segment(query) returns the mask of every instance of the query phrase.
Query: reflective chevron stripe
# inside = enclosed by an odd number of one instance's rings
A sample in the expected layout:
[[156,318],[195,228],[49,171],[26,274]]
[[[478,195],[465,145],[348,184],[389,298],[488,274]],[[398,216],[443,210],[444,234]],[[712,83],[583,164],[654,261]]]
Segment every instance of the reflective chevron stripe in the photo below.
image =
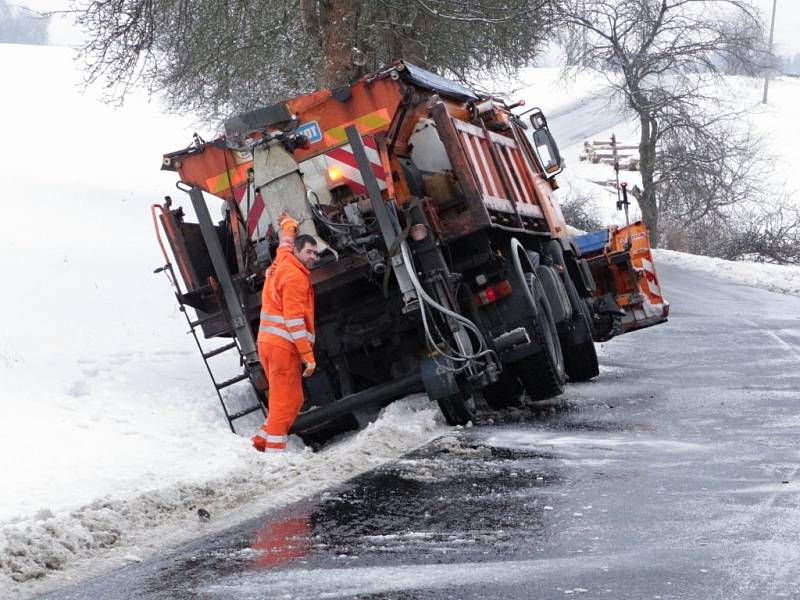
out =
[[650,293],[657,296],[661,296],[661,291],[657,281],[654,266],[649,260],[642,258],[641,261],[647,283],[648,289]]

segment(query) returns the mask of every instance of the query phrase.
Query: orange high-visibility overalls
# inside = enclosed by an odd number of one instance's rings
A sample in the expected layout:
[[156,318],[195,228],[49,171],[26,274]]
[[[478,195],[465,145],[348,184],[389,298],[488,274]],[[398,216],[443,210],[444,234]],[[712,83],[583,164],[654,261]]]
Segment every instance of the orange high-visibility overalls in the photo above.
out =
[[314,333],[314,294],[310,279],[310,271],[293,255],[294,228],[284,227],[284,237],[281,242],[274,262],[267,271],[263,289],[258,342],[259,357],[267,375],[269,384],[269,411],[266,421],[253,439],[254,446],[259,450],[274,451],[285,451],[289,430],[303,405],[302,365],[315,363],[313,351]]

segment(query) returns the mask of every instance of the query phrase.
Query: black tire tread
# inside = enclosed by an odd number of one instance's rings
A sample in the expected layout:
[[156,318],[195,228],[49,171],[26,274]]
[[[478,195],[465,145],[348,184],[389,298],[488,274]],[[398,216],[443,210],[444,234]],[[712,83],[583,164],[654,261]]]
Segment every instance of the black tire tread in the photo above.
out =
[[596,351],[592,337],[593,330],[590,312],[585,302],[581,298],[576,318],[590,335],[589,339],[581,342],[568,344],[562,348],[565,364],[565,369],[569,380],[574,382],[587,381],[599,375],[599,366]]
[[459,425],[463,426],[475,419],[475,413],[473,409],[469,404],[470,398],[461,394],[454,394],[456,395],[438,399],[437,402],[444,417],[448,425],[455,426]]
[[546,354],[537,354],[529,357],[523,360],[524,366],[524,371],[520,372],[520,377],[527,393],[532,400],[542,400],[551,398],[559,395],[563,393],[565,387],[564,382],[558,375],[549,358]]

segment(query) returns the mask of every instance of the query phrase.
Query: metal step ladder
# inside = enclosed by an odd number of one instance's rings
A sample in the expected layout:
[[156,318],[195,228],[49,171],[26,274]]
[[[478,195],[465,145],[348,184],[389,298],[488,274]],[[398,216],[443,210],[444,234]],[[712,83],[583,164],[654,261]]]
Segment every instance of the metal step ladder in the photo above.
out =
[[[186,303],[161,235],[157,212],[161,211],[162,227],[172,201],[168,196],[164,206],[154,204],[151,209],[155,231],[165,262],[164,266],[155,269],[154,273],[164,272],[175,291],[179,309],[185,317],[213,384],[232,432],[236,433],[233,421],[259,410],[266,416],[268,402],[265,395],[260,392],[253,377],[259,378],[256,373],[261,371],[256,342],[241,303],[215,226],[211,218],[200,188],[179,184],[178,188],[188,193],[198,219],[201,231],[216,277],[208,280],[216,299],[216,312],[198,311],[193,305]],[[204,324],[222,316],[232,340],[211,350],[204,349],[196,330]],[[256,403],[234,413],[230,412],[223,396],[222,390],[248,379]],[[218,381],[209,362],[211,358],[233,351],[237,352],[242,373],[225,380]],[[187,310],[187,306],[194,309],[196,316],[205,313],[203,317],[192,319]]]
[[[208,373],[214,386],[221,405],[232,432],[236,433],[233,421],[259,410],[266,416],[266,409],[263,401],[253,385],[251,387],[256,403],[234,413],[230,412],[221,391],[235,384],[250,378],[245,366],[244,356],[235,337],[230,342],[210,350],[204,350],[196,329],[206,322],[219,317],[224,311],[209,314],[202,318],[192,320],[187,311],[186,306],[181,300],[180,295],[176,294],[179,305],[179,310],[184,314],[194,339],[202,357]],[[220,381],[216,378],[209,362],[211,358],[227,353],[235,350],[239,357],[239,362],[242,366],[243,372],[233,377]]]

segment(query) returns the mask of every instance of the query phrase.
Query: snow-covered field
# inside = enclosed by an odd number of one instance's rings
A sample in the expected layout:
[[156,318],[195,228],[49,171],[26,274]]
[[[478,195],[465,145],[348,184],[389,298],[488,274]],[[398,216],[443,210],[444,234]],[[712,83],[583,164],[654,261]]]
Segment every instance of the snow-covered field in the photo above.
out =
[[[170,193],[180,202],[172,174],[158,171],[161,154],[189,143],[193,129],[190,117],[165,114],[157,105],[135,96],[119,110],[81,94],[79,73],[67,48],[0,45],[0,77],[19,84],[0,95],[5,143],[0,146],[0,168],[4,185],[4,214],[0,222],[0,270],[4,283],[0,304],[0,598],[31,596],[66,578],[77,578],[145,557],[162,548],[306,495],[397,457],[446,431],[435,408],[423,397],[410,398],[390,406],[373,425],[315,455],[295,439],[293,452],[279,458],[260,456],[250,448],[248,436],[231,436],[182,315],[177,311],[166,279],[151,272],[163,262],[154,239],[148,206]],[[800,294],[800,270],[773,268],[660,252],[658,258],[746,283]],[[598,79],[578,79],[568,90],[554,86],[555,69],[527,71],[525,93],[552,115],[569,114],[577,102],[590,117],[599,110],[586,98],[600,89]],[[797,97],[794,82],[772,84],[776,99]],[[565,152],[571,170],[581,134],[578,128]],[[563,178],[574,186],[587,185],[573,172]],[[196,513],[202,507],[212,514],[210,522],[200,522]],[[254,417],[245,427],[247,435],[259,424]],[[593,127],[591,118],[580,127]]]

